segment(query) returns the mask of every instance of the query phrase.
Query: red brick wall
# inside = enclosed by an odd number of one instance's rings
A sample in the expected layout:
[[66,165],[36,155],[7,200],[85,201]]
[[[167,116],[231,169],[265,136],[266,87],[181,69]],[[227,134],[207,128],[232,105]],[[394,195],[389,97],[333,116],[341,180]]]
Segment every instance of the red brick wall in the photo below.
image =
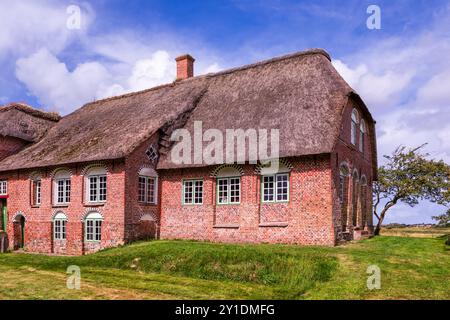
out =
[[[332,156],[333,182],[333,192],[335,196],[334,206],[336,231],[338,234],[341,230],[342,225],[346,225],[351,233],[354,227],[342,219],[342,209],[348,214],[353,214],[352,201],[357,193],[353,189],[353,173],[356,169],[360,180],[363,175],[367,178],[366,196],[365,199],[361,199],[361,203],[366,203],[365,210],[361,209],[360,215],[364,214],[367,222],[365,228],[371,231],[373,225],[372,206],[373,161],[374,156],[372,141],[374,133],[374,124],[370,122],[368,117],[358,105],[354,101],[350,100],[343,113],[343,122],[341,128],[341,132]],[[359,151],[359,130],[357,130],[357,143],[355,147],[351,142],[351,115],[353,108],[357,109],[361,118],[365,120],[366,126],[366,134],[364,152]],[[340,164],[347,163],[350,170],[350,175],[348,178],[348,188],[345,192],[345,199],[349,206],[348,208],[342,208],[338,197],[339,193],[339,184]],[[358,224],[357,227],[365,227]]]
[[28,143],[29,142],[24,141],[24,140],[12,137],[6,137],[0,136],[0,160],[1,160],[11,155],[16,153],[25,147]]
[[[244,174],[241,178],[241,203],[237,205],[216,205],[216,179],[209,176],[214,167],[190,169],[160,170],[162,180],[161,209],[161,239],[190,239],[222,242],[277,243],[284,243],[314,245],[335,245],[335,233],[332,214],[333,205],[331,194],[331,168],[329,155],[295,158],[289,160],[293,166],[290,176],[290,201],[286,204],[262,204],[260,200],[260,177],[255,171],[255,167],[250,165],[243,166]],[[182,205],[182,179],[202,178],[204,182],[204,196],[202,205]]]
[[[14,249],[14,218],[16,214],[21,213],[25,216],[25,250],[32,252],[77,255],[123,244],[125,240],[124,231],[125,185],[124,162],[120,161],[104,163],[108,171],[107,176],[107,203],[94,206],[84,202],[84,195],[83,170],[88,164],[65,167],[72,172],[71,181],[71,201],[69,205],[64,207],[59,207],[53,204],[51,174],[56,168],[48,168],[38,171],[42,178],[42,201],[40,207],[32,207],[31,202],[31,184],[30,175],[32,171],[22,171],[5,174],[0,174],[0,179],[8,179],[8,225],[7,230],[10,241],[10,248]],[[102,226],[102,239],[100,243],[92,243],[84,241],[84,229],[83,218],[90,210],[96,210],[101,213],[104,219]],[[52,218],[57,211],[63,212],[68,217],[67,228],[67,240],[54,242],[52,231]]]
[[[139,172],[141,168],[146,167],[154,168],[155,164],[150,161],[146,155],[146,151],[152,144],[157,146],[159,136],[156,134],[149,139],[130,154],[125,160],[126,180],[125,188],[126,192],[125,225],[125,236],[127,241],[131,241],[139,239],[152,239],[157,237],[159,221],[160,204],[159,195],[161,188],[160,186],[161,182],[158,178],[158,188],[157,205],[139,203],[138,198],[138,184]],[[151,216],[155,221],[142,220],[142,216],[146,219]]]

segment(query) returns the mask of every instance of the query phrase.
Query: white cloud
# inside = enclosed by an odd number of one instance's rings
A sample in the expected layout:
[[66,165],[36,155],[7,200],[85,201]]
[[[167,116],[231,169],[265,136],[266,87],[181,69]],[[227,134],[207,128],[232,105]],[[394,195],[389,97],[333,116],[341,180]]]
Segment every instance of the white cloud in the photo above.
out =
[[147,89],[163,82],[169,82],[176,78],[174,63],[168,52],[160,50],[152,55],[149,59],[138,60],[134,65],[130,78],[128,79],[129,89],[133,91]]
[[70,30],[66,27],[66,23],[69,16],[66,10],[68,6],[51,0],[45,1],[22,0],[20,1],[0,1],[0,19],[1,23],[0,32],[0,59],[4,58],[10,55],[16,56],[28,53],[44,46],[54,52],[58,52],[66,48],[69,42],[73,39],[83,35],[93,18],[93,13],[88,4],[83,4],[82,9],[81,30]]
[[368,105],[383,108],[389,107],[398,100],[398,98],[401,93],[409,84],[414,76],[413,72],[398,73],[392,70],[386,70],[380,74],[376,74],[365,64],[360,64],[353,69],[351,68],[340,60],[334,60],[333,65],[347,82],[363,97]]
[[80,106],[82,102],[93,100],[97,97],[97,93],[99,86],[104,85],[111,77],[109,73],[104,66],[96,62],[89,62],[78,65],[73,71],[69,71],[65,63],[61,62],[47,49],[41,49],[27,58],[22,58],[17,61],[16,75],[19,80],[25,84],[32,95],[38,97],[39,101],[49,109],[61,111],[64,114]]

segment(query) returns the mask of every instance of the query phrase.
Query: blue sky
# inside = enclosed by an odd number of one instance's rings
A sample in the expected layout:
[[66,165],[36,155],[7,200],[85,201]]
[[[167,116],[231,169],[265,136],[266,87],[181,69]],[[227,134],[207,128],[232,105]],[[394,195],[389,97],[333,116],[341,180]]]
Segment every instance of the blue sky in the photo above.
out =
[[[175,78],[174,58],[181,53],[191,53],[196,59],[196,74],[212,72],[288,53],[315,47],[325,48],[331,55],[335,66],[344,78],[362,95],[378,122],[377,131],[380,156],[389,153],[398,145],[416,146],[428,141],[427,151],[434,157],[450,161],[450,1],[417,1],[283,1],[279,0],[183,1],[102,0],[87,2],[74,1],[0,0],[0,104],[16,101],[22,101],[40,108],[67,114],[89,101],[109,96],[142,89],[171,81]],[[430,204],[423,204],[413,209],[401,205],[391,213],[387,222],[431,222],[430,217],[441,212],[441,208]],[[381,30],[369,30],[366,25],[368,5],[377,4],[381,10]],[[73,30],[66,28],[67,20],[72,17],[66,10],[72,4],[81,8],[81,28]]]

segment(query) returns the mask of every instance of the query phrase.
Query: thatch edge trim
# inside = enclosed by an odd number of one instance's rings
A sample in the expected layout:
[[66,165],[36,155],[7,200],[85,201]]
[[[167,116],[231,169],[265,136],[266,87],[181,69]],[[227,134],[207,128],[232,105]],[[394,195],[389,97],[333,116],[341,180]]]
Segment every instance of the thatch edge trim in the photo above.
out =
[[34,108],[26,104],[22,103],[12,103],[2,106],[0,106],[0,113],[2,112],[6,112],[13,109],[23,112],[32,116],[55,122],[58,122],[61,118],[61,117],[58,113],[52,112],[45,112]]

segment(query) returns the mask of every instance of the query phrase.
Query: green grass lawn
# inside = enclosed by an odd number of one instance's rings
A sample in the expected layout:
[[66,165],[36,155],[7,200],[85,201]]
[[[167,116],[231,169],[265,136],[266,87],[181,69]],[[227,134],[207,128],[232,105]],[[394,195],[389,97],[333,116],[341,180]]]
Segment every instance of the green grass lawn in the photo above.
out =
[[[55,257],[26,254],[0,254],[0,299],[450,299],[450,246],[445,246],[443,238],[415,238],[382,236],[360,242],[332,248],[268,245],[230,245],[183,241],[159,241],[138,243],[120,248],[106,250],[93,255],[78,257]],[[78,265],[81,269],[81,290],[70,290],[66,288],[66,270],[69,265]],[[369,265],[377,265],[381,270],[381,290],[368,290],[366,285],[367,277],[366,270]]]

